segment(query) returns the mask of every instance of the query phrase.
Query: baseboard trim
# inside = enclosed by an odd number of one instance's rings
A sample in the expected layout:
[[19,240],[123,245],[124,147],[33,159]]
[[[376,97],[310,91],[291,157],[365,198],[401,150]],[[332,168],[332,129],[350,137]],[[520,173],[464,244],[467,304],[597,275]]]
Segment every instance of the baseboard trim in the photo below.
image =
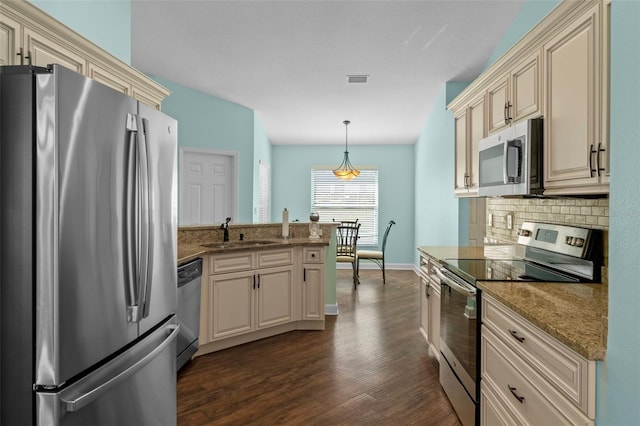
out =
[[339,315],[338,310],[338,305],[336,304],[325,304],[325,315],[337,316]]
[[[387,263],[384,267],[388,270],[415,270],[415,265],[407,263]],[[362,261],[360,264],[360,269],[380,269],[375,263]],[[347,263],[336,263],[336,269],[352,269],[351,264]]]

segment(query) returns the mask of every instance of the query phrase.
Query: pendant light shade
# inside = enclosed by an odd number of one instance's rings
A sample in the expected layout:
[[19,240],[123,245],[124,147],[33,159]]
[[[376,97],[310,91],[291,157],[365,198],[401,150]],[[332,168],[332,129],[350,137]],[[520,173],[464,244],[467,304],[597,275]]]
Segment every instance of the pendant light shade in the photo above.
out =
[[360,174],[360,171],[356,169],[352,165],[349,159],[348,144],[348,131],[347,131],[350,121],[346,120],[342,122],[345,124],[345,148],[344,157],[341,164],[337,168],[333,170],[334,175],[338,178],[344,180],[350,180],[356,177]]

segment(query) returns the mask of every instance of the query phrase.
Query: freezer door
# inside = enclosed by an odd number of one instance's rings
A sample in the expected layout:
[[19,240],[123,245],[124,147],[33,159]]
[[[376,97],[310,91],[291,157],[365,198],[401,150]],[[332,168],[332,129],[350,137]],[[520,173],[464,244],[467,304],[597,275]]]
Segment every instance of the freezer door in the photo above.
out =
[[148,160],[149,210],[149,274],[142,290],[144,294],[143,313],[140,323],[140,333],[144,333],[168,315],[176,312],[177,300],[177,250],[176,246],[177,208],[177,122],[172,118],[143,104],[139,104],[139,116],[144,132]]
[[51,426],[105,426],[122,425],[151,426],[176,424],[176,368],[175,363],[176,337],[178,333],[175,317],[169,320],[126,352],[79,381],[59,392],[54,393],[40,392],[36,393],[37,424]]
[[35,384],[41,386],[58,386],[135,340],[138,335],[138,324],[130,321],[128,313],[131,302],[131,252],[127,240],[127,174],[126,161],[131,134],[127,129],[129,117],[136,112],[136,101],[94,81],[55,65],[53,74],[36,76],[37,169],[35,189],[36,205],[35,234],[36,282],[36,307]]

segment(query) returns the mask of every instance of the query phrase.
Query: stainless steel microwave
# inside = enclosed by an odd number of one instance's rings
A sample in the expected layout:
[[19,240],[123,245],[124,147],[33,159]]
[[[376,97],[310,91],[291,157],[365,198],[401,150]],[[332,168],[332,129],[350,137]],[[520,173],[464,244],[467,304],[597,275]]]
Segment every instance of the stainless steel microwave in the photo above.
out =
[[536,118],[521,122],[489,136],[479,141],[478,170],[479,182],[478,195],[485,196],[541,195],[543,190],[543,118]]

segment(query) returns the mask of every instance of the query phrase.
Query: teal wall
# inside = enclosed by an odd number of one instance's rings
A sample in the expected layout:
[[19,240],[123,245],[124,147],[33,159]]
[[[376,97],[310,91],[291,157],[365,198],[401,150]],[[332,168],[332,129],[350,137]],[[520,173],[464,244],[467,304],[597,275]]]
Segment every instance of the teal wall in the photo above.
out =
[[605,382],[598,386],[599,396],[603,400],[598,412],[598,425],[631,425],[640,423],[640,321],[637,314],[640,307],[640,245],[637,238],[640,232],[640,194],[635,185],[628,184],[638,182],[638,161],[640,154],[640,64],[640,1],[613,0],[611,10],[611,73],[610,124],[611,164],[612,176],[610,198],[609,268],[609,320],[606,364],[601,379]]
[[130,0],[29,0],[33,4],[72,29],[129,65],[131,58],[131,7]]
[[539,22],[561,2],[560,0],[529,0],[523,4],[522,8],[505,34],[493,51],[486,64],[485,69],[491,65]]
[[[386,250],[386,262],[392,263],[412,264],[415,248],[413,244],[414,188],[414,145],[354,145],[349,147],[350,159],[355,166],[377,166],[379,171],[379,232],[381,236],[389,221],[393,219],[396,223],[389,235]],[[339,145],[325,146],[302,146],[274,145],[273,149],[272,178],[272,217],[275,222],[281,220],[282,210],[286,207],[289,211],[290,220],[298,219],[303,222],[308,222],[311,209],[311,186],[310,182],[312,166],[338,166],[342,159],[343,150]],[[332,218],[321,218],[320,222],[330,222]]]
[[418,264],[418,256],[416,246],[434,245],[447,246],[458,245],[458,200],[453,196],[455,151],[454,146],[454,124],[453,115],[446,108],[447,103],[469,83],[452,82],[445,84],[415,144],[415,181],[414,240],[412,257],[414,264]]
[[162,108],[164,112],[178,120],[178,142],[179,148],[186,147],[235,152],[238,152],[238,217],[232,219],[232,223],[253,223],[253,205],[254,171],[258,169],[254,165],[254,110],[203,93],[160,78],[153,77],[161,84],[170,90],[171,94],[163,101]]

